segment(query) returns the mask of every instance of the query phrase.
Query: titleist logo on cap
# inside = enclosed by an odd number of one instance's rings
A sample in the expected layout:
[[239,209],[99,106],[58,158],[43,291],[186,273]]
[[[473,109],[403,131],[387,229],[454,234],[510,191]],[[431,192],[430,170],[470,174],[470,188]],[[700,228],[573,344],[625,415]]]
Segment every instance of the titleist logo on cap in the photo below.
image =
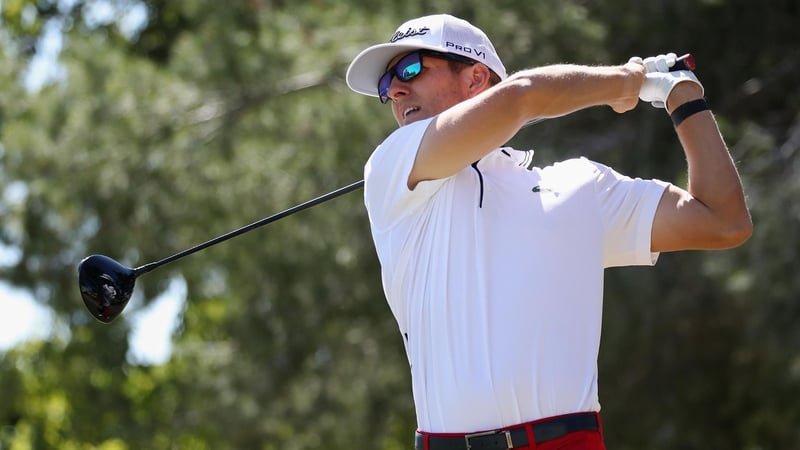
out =
[[399,30],[390,38],[390,42],[395,42],[402,39],[419,35],[423,35],[430,31],[430,28],[426,27],[416,29],[414,28],[409,28],[404,32]]

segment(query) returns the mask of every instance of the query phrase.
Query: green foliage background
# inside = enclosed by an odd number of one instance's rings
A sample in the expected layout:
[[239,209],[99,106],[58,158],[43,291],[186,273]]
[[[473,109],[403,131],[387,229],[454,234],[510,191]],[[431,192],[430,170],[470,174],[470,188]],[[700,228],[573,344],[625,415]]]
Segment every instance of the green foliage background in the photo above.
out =
[[[733,251],[663,254],[657,267],[608,270],[599,384],[608,447],[614,449],[800,449],[800,283],[793,270],[800,243],[800,88],[800,6],[794,1],[701,0],[651,1],[520,0],[330,1],[2,0],[0,42],[0,243],[19,251],[19,259],[0,267],[0,279],[29,291],[58,316],[52,338],[27,342],[0,355],[0,449],[297,449],[411,449],[415,425],[407,363],[397,329],[382,295],[377,262],[360,193],[343,197],[153,272],[137,282],[136,304],[146,306],[176,278],[186,281],[188,302],[180,315],[171,358],[164,365],[145,365],[128,356],[131,323],[124,318],[108,326],[95,321],[85,312],[76,284],[76,264],[89,253],[106,254],[132,267],[150,262],[359,179],[368,154],[395,126],[388,110],[373,99],[351,93],[342,80],[348,63],[364,46],[383,41],[400,22],[417,15],[447,11],[476,23],[491,36],[510,71],[555,62],[609,64],[668,51],[695,53],[700,77],[740,170],[755,223],[755,235],[743,246]],[[685,183],[685,160],[665,113],[644,105],[622,116],[600,107],[527,128],[514,139],[515,146],[536,149],[540,164],[582,154],[632,175]],[[38,89],[26,89],[27,70],[50,27],[63,37],[62,74]],[[147,11],[145,20],[132,28],[127,20],[136,11]]]

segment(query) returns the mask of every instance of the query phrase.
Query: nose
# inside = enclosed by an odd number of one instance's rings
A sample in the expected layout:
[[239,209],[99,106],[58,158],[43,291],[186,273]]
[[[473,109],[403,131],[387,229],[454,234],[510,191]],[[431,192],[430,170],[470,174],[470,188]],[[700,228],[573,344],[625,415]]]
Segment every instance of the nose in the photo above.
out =
[[393,77],[386,95],[393,101],[398,97],[409,94],[409,88],[408,83],[401,80],[397,77]]

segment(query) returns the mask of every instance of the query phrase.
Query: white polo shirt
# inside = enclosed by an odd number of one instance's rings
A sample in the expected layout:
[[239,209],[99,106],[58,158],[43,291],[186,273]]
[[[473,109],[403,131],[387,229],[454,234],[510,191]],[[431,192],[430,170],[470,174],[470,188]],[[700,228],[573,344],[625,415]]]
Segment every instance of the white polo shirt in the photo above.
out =
[[604,267],[654,264],[657,256],[650,252],[651,228],[656,208],[667,183],[627,178],[605,166],[583,158],[564,161],[545,168],[530,167],[532,153],[500,148],[449,178],[419,183],[412,192],[406,182],[429,118],[398,129],[377,148],[365,166],[365,202],[380,263],[384,292],[403,336],[409,361],[419,430],[430,432],[477,432],[573,412],[598,411],[597,362],[600,339]]

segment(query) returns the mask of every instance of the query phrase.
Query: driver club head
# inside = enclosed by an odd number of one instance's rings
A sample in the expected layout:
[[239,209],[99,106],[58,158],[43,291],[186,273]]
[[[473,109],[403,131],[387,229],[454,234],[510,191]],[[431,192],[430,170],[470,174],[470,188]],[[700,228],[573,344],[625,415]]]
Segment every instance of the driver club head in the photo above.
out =
[[110,323],[123,311],[131,297],[134,287],[137,274],[133,269],[123,265],[111,258],[101,255],[92,255],[82,260],[78,267],[80,292],[86,307],[97,320],[106,323]]

